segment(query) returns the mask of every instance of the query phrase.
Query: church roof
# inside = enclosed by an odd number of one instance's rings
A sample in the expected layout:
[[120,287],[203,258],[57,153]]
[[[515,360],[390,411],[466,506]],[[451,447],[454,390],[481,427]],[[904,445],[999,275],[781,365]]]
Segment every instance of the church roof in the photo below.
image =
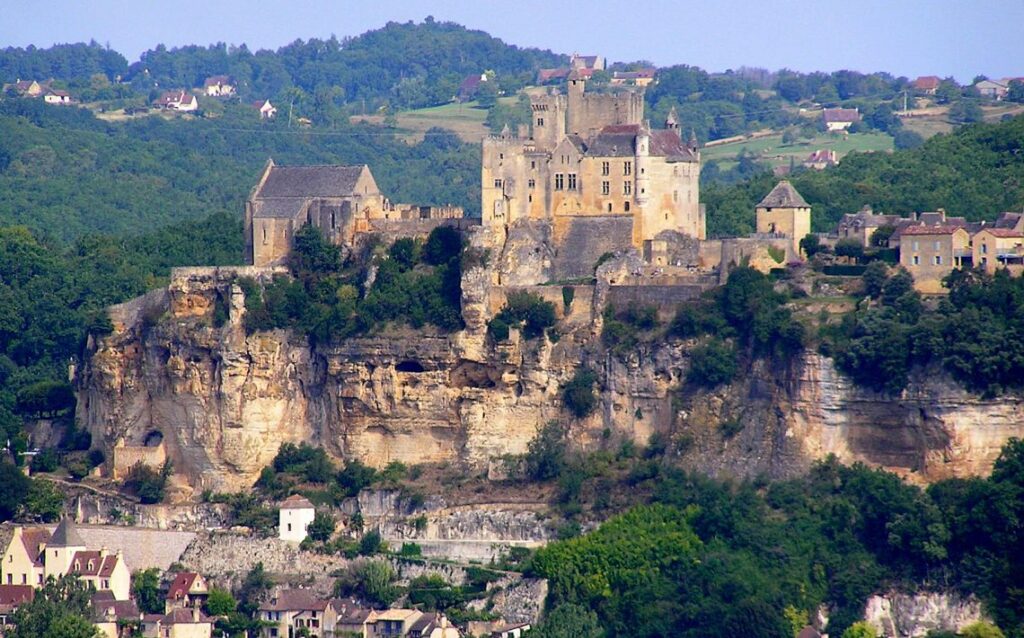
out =
[[271,167],[270,172],[262,186],[256,194],[257,198],[310,197],[340,197],[351,196],[366,165],[276,166]]
[[307,499],[300,495],[296,494],[288,497],[282,502],[281,509],[313,509],[314,505]]
[[810,206],[788,180],[782,180],[776,185],[768,195],[757,204],[757,208],[806,208]]
[[281,198],[279,199],[257,199],[254,204],[253,214],[254,218],[277,218],[292,219],[301,213],[306,204],[306,200],[295,198]]
[[72,521],[68,518],[64,518],[55,530],[46,546],[53,548],[66,547],[85,547],[86,543],[82,539]]
[[[594,157],[633,157],[636,150],[636,138],[641,132],[641,126],[637,124],[613,125],[604,127],[590,142],[587,148],[587,155]],[[670,161],[696,161],[696,155],[683,142],[675,130],[664,129],[649,131],[649,156],[665,157]]]

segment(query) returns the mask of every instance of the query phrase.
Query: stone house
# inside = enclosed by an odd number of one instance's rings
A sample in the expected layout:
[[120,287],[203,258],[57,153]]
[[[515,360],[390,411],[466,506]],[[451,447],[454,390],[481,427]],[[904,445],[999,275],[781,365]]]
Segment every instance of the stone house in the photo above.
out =
[[789,239],[793,256],[800,256],[800,241],[811,231],[811,208],[789,181],[783,179],[755,207],[756,223],[756,234],[771,237],[780,237]]
[[204,91],[207,96],[214,97],[228,97],[235,94],[236,88],[231,78],[226,75],[217,75],[207,78],[204,82]]
[[532,627],[529,623],[517,623],[513,624],[508,624],[498,628],[490,634],[490,638],[524,638]]
[[974,87],[983,98],[995,100],[1001,100],[1005,98],[1009,90],[1008,83],[1001,81],[986,79],[974,84]]
[[912,85],[915,91],[918,93],[926,95],[935,95],[936,92],[941,83],[941,79],[936,76],[920,76],[913,81]]
[[38,97],[42,95],[45,89],[45,84],[34,80],[19,80],[14,83],[13,88],[16,93],[22,97]]
[[606,69],[606,60],[603,56],[595,55],[581,55],[574,52],[570,59],[570,69],[575,70],[585,69],[594,71]]
[[829,149],[818,149],[811,153],[802,163],[804,167],[816,170],[823,170],[824,168],[838,164],[838,157],[836,151]]
[[212,618],[207,616],[198,608],[177,608],[166,614],[148,614],[143,616],[142,623],[142,637],[147,638],[211,638],[214,622]]
[[279,539],[287,541],[300,542],[306,538],[308,527],[315,517],[315,509],[312,503],[300,495],[291,495],[283,501],[279,510]]
[[994,274],[997,269],[1004,268],[1008,269],[1012,275],[1020,275],[1024,270],[1024,232],[1013,228],[983,228],[972,236],[972,250],[973,264],[983,269],[990,274]]
[[843,215],[832,233],[837,240],[848,239],[854,239],[864,247],[870,246],[874,232],[882,227],[890,227],[894,229],[905,219],[898,215],[876,214],[868,205],[856,213]]
[[914,278],[914,288],[921,292],[934,294],[944,292],[942,281],[953,269],[961,267],[972,258],[970,246],[970,236],[965,228],[951,225],[930,226],[926,225],[917,225],[902,229],[900,243],[900,264],[909,271]]
[[92,622],[104,638],[131,638],[136,627],[141,628],[143,616],[135,602],[130,600],[119,601],[114,599],[108,592],[97,592],[91,600],[92,608]]
[[861,117],[857,108],[850,109],[846,108],[825,108],[823,111],[823,122],[827,131],[832,132],[839,132],[847,130],[855,123],[860,121]]
[[32,585],[22,585],[0,584],[0,635],[4,635],[4,629],[8,627],[12,626],[12,618],[14,613],[20,605],[32,601],[34,597],[35,589]]
[[[705,236],[705,214],[699,202],[700,155],[695,140],[683,141],[674,111],[667,118],[664,129],[651,129],[644,119],[643,90],[633,90],[587,93],[585,80],[569,78],[566,95],[555,91],[531,96],[532,126],[513,135],[508,129],[483,140],[481,178],[482,224],[500,239],[520,220],[551,224],[554,247],[590,258],[578,269],[590,272],[595,258],[604,252],[634,247],[641,250],[645,240],[654,239],[661,231],[671,230],[702,240]],[[582,238],[578,245],[572,243],[574,235]]]
[[654,82],[656,77],[656,69],[652,68],[643,68],[632,71],[614,71],[609,82],[613,85],[632,85],[642,87],[646,87]]
[[70,95],[67,91],[59,89],[51,89],[46,91],[43,97],[44,102],[49,104],[66,105],[71,104],[72,100]]
[[317,638],[335,634],[337,614],[331,601],[319,599],[308,590],[298,589],[283,589],[274,593],[268,601],[259,606],[259,618],[264,624],[260,634],[261,638],[294,638],[299,631],[304,629],[312,636]]
[[165,600],[165,612],[170,613],[173,609],[182,608],[202,608],[209,596],[209,589],[207,583],[201,574],[194,572],[183,572],[176,575],[169,588]]
[[65,517],[51,535],[46,529],[16,527],[3,557],[2,576],[5,584],[14,584],[40,586],[50,577],[59,578],[68,573],[73,573],[99,591],[109,591],[115,600],[128,600],[130,592],[130,572],[120,552],[113,553],[104,548],[99,550],[88,550],[71,521]]

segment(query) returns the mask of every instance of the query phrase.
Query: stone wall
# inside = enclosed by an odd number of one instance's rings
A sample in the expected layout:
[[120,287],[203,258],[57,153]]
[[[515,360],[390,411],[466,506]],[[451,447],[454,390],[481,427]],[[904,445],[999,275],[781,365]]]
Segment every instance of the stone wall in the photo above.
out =
[[132,445],[119,445],[114,447],[109,469],[113,479],[122,479],[136,464],[141,463],[146,466],[159,470],[166,460],[166,452],[162,441],[160,444],[152,447]]
[[593,276],[596,262],[603,254],[628,250],[632,247],[633,227],[633,215],[612,215],[594,216],[562,217],[556,218],[553,240],[554,252],[552,267],[551,280],[565,280]]
[[923,592],[914,594],[894,592],[881,596],[877,595],[869,598],[866,604],[864,616],[880,635],[893,638],[914,638],[923,637],[934,631],[958,632],[970,624],[988,619],[983,612],[980,601],[973,597],[966,598],[954,593]]

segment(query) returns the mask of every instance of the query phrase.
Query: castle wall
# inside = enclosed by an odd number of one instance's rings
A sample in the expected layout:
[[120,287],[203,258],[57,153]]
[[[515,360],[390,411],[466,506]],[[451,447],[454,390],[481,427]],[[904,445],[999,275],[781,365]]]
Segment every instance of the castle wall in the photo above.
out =
[[142,446],[114,446],[109,470],[112,477],[116,480],[124,478],[133,466],[139,463],[159,471],[166,459],[165,446],[161,442],[159,445],[150,447]]
[[665,230],[672,230],[703,240],[706,235],[704,218],[699,201],[699,177],[700,165],[696,162],[668,162],[659,157],[651,157],[646,160],[645,173],[648,179],[648,184],[645,188],[648,200],[643,209],[643,238],[648,239]]
[[553,279],[559,280],[593,276],[595,263],[605,253],[627,250],[632,248],[633,217],[624,215],[602,216],[559,217],[554,220],[553,243],[555,254],[552,263]]
[[[590,321],[595,287],[591,284],[576,284],[567,286],[557,285],[503,286],[492,287],[488,292],[488,308],[491,315],[496,315],[504,306],[509,295],[518,292],[527,292],[538,296],[554,305],[558,320],[582,323]],[[568,309],[566,309],[562,291],[565,286],[573,289],[573,299]]]
[[756,212],[756,232],[760,234],[778,234],[789,238],[792,249],[796,255],[800,254],[799,241],[811,232],[810,208],[773,208],[757,207]]
[[252,239],[253,255],[252,264],[256,266],[268,266],[282,263],[289,253],[292,241],[293,231],[293,220],[284,218],[258,218],[253,220],[253,228]]
[[585,93],[585,82],[581,80],[570,80],[568,86],[567,133],[578,133],[588,137],[606,126],[625,124],[642,124],[644,108],[643,92],[631,90],[613,93]]
[[670,285],[618,285],[609,287],[607,299],[608,303],[618,308],[626,307],[631,303],[656,307],[662,319],[667,320],[674,316],[679,304],[697,299],[704,292],[717,285],[717,281],[696,280],[692,283],[674,283]]

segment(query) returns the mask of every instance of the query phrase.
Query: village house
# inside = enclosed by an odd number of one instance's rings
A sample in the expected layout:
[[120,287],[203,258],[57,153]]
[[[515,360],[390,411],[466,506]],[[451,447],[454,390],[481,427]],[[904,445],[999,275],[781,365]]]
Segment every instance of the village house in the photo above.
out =
[[308,527],[315,517],[315,509],[312,503],[300,495],[291,495],[283,501],[279,510],[279,539],[287,541],[300,542],[306,538]]
[[20,585],[2,584],[0,587],[0,635],[3,635],[5,629],[12,626],[12,619],[14,613],[20,605],[32,601],[34,597],[35,589],[32,585]]
[[202,608],[209,596],[209,589],[206,581],[201,574],[194,572],[183,572],[176,575],[169,588],[165,600],[165,612],[170,613],[173,609],[182,608]]
[[950,225],[916,225],[904,228],[901,232],[900,247],[900,264],[910,272],[914,279],[914,288],[921,292],[934,294],[944,292],[942,281],[952,270],[969,264],[972,257],[969,232],[963,227]]
[[986,79],[975,83],[973,86],[983,98],[995,100],[1001,100],[1005,98],[1008,93],[1008,82]]
[[613,85],[632,85],[642,87],[646,87],[654,82],[656,77],[656,69],[652,68],[644,68],[631,71],[614,71],[609,82]]
[[994,274],[998,268],[1006,268],[1013,276],[1019,276],[1024,270],[1024,232],[1013,228],[983,228],[972,236],[972,250],[973,264],[983,269],[990,274]]
[[837,240],[844,240],[854,239],[863,247],[871,246],[874,233],[880,228],[890,228],[894,232],[902,222],[911,222],[916,221],[903,218],[898,215],[875,214],[870,206],[865,206],[855,214],[848,213],[843,215],[831,235]]
[[277,109],[271,103],[269,99],[259,100],[250,103],[259,113],[260,119],[265,120],[273,119],[277,113]]
[[155,106],[167,110],[181,112],[193,112],[198,110],[198,100],[194,95],[182,90],[164,92],[154,103]]
[[941,79],[936,76],[920,76],[913,81],[912,85],[915,92],[925,95],[935,95],[937,90],[941,83]]
[[490,638],[524,638],[532,627],[529,623],[517,623],[513,624],[508,624],[498,628],[490,634]]
[[861,117],[857,108],[825,108],[823,111],[823,122],[825,127],[828,132],[840,132],[845,131],[850,128],[853,124],[860,121]]
[[198,608],[177,608],[166,614],[145,614],[142,619],[142,637],[147,638],[212,638],[214,620],[207,616]]
[[593,71],[606,70],[606,60],[603,56],[595,55],[580,55],[574,52],[570,59],[570,68],[574,70],[584,69]]
[[41,83],[35,80],[22,80],[18,79],[13,85],[14,91],[21,97],[29,97],[33,98],[41,96],[49,83]]
[[477,92],[482,84],[488,82],[488,76],[483,72],[478,74],[471,74],[465,77],[459,86],[456,98],[459,102],[465,102],[470,101],[475,98]]
[[71,96],[67,91],[59,89],[50,89],[45,92],[43,96],[44,102],[50,104],[67,105],[72,103]]
[[101,633],[104,638],[132,638],[135,629],[141,629],[143,616],[135,602],[131,600],[116,601],[109,592],[97,592],[92,598],[92,620],[94,625]]
[[259,618],[264,624],[260,634],[264,638],[295,638],[299,631],[303,630],[314,638],[334,634],[337,614],[331,601],[319,599],[308,590],[298,589],[282,589],[273,593],[268,601],[260,605],[258,612]]
[[803,161],[802,165],[806,168],[817,170],[822,170],[828,167],[838,164],[838,157],[836,151],[829,149],[820,149],[813,152]]
[[236,88],[231,78],[226,75],[217,75],[209,77],[205,80],[203,89],[206,95],[210,97],[228,97],[235,94]]
[[64,518],[52,534],[45,529],[16,527],[4,554],[1,572],[4,584],[32,585],[39,587],[50,577],[59,578],[68,573],[72,573],[99,591],[110,591],[116,600],[128,600],[130,592],[130,572],[120,552],[113,553],[104,548],[99,550],[88,550],[70,519]]

